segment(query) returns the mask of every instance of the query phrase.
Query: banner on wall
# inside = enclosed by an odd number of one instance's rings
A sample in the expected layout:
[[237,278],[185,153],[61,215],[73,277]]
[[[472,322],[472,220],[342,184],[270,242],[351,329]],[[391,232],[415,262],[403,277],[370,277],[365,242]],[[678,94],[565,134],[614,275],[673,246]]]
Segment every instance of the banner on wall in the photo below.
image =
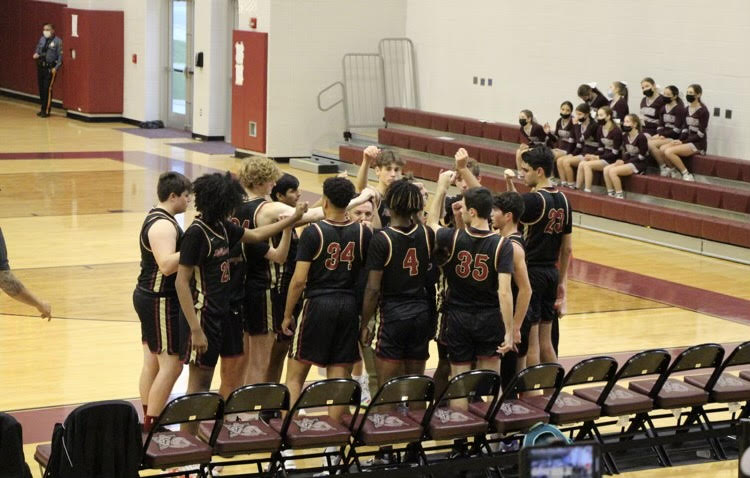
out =
[[240,41],[234,43],[235,54],[234,56],[235,58],[235,85],[240,86],[244,85],[244,42]]

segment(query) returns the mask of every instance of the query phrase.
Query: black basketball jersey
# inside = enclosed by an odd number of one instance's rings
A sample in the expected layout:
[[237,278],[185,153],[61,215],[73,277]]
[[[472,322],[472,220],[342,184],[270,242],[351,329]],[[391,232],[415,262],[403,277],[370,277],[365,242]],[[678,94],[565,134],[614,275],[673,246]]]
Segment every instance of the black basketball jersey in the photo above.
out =
[[484,231],[468,227],[463,229],[444,228],[439,230],[436,237],[436,248],[447,249],[447,258],[441,266],[448,285],[444,305],[477,308],[498,308],[498,273],[513,273],[513,252],[511,243],[493,231]]
[[[525,252],[525,241],[522,234],[520,232],[516,232],[506,237],[506,239],[512,243],[518,244]],[[517,300],[518,292],[518,287],[516,281],[514,277],[511,286],[513,297],[513,304],[515,305]],[[514,275],[515,277],[515,269],[514,271]]]
[[153,254],[148,237],[148,233],[152,225],[159,220],[166,220],[173,224],[177,232],[176,251],[179,251],[183,235],[183,231],[173,216],[163,209],[159,208],[153,208],[148,213],[142,225],[139,237],[141,258],[140,265],[141,269],[137,281],[137,287],[143,291],[158,295],[167,295],[172,296],[176,294],[175,287],[175,283],[176,273],[169,276],[164,276],[160,270]]
[[406,228],[387,227],[374,234],[368,250],[367,259],[367,270],[383,270],[381,285],[381,299],[386,300],[403,298],[412,299],[426,297],[426,288],[428,284],[428,273],[430,269],[432,250],[434,246],[434,233],[422,224],[415,224]]
[[230,260],[230,250],[242,237],[245,229],[229,221],[222,221],[216,224],[208,225],[198,216],[186,231],[182,243],[180,253],[180,264],[194,267],[195,306],[197,310],[205,310],[210,313],[221,314],[226,314],[229,309],[229,304],[231,297],[230,281],[231,277]]
[[345,291],[354,294],[356,281],[365,263],[365,257],[372,231],[368,228],[359,223],[345,222],[337,222],[329,220],[323,220],[312,224],[304,230],[300,238],[297,256],[297,261],[311,262],[308,275],[305,296],[312,297],[328,293],[341,293]]
[[526,258],[528,266],[554,266],[558,259],[563,235],[572,233],[572,210],[565,194],[555,188],[547,188],[534,192],[523,194],[525,209],[520,221],[524,226],[524,236],[526,243]]

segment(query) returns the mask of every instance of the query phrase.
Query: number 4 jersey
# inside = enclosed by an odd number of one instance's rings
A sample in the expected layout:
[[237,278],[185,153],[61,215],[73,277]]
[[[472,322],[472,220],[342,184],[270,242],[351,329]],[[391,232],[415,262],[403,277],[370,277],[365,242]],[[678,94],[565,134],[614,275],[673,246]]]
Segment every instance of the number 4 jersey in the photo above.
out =
[[441,266],[448,285],[448,291],[444,302],[446,306],[498,308],[498,273],[513,273],[513,248],[511,242],[492,231],[483,231],[470,227],[464,229],[442,228],[436,232],[436,247],[438,256],[443,260]]
[[330,293],[345,291],[354,292],[355,284],[364,265],[365,256],[372,233],[370,229],[358,223],[323,220],[312,224],[302,232],[298,245],[297,262],[311,262],[305,294],[307,298]]
[[558,259],[563,235],[572,233],[572,211],[565,195],[555,188],[546,188],[535,192],[523,194],[525,209],[520,221],[525,226],[524,235],[526,242],[526,258],[528,266],[555,266]]

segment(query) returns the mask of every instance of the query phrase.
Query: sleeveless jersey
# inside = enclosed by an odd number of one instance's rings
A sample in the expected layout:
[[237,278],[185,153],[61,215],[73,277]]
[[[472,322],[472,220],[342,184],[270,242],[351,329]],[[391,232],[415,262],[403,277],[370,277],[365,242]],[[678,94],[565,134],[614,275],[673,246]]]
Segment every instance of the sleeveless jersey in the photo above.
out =
[[426,297],[426,288],[428,284],[428,274],[431,264],[431,252],[435,242],[425,226],[420,224],[416,224],[405,230],[393,227],[387,227],[374,234],[368,251],[367,270],[383,270],[383,275],[381,285],[381,300],[408,299],[422,298]]
[[142,291],[153,294],[163,296],[176,296],[175,283],[176,273],[169,276],[164,276],[160,270],[153,254],[148,237],[148,233],[152,225],[159,220],[168,220],[175,228],[177,233],[176,248],[178,252],[183,235],[183,231],[173,216],[163,209],[159,208],[153,208],[148,213],[142,225],[139,237],[141,258],[140,265],[141,269],[137,281],[137,287]]
[[[230,251],[232,302],[237,303],[243,299],[246,289],[263,289],[267,287],[263,284],[269,275],[269,265],[262,248],[257,244],[245,244],[237,242]],[[263,198],[253,198],[245,201],[235,211],[231,221],[235,224],[245,228],[251,229],[256,227],[256,216],[260,206],[267,201]],[[263,252],[261,256],[257,258],[259,252]]]
[[558,259],[563,235],[571,233],[572,229],[572,210],[564,193],[554,188],[547,188],[534,192],[522,194],[525,205],[525,210],[520,222],[524,225],[524,236],[526,243],[526,258],[528,266],[554,266]]
[[[478,230],[468,227],[464,229],[439,229],[437,237],[438,247],[448,248],[448,258],[441,266],[448,286],[445,295],[445,305],[454,306],[476,308],[498,308],[498,272],[512,272],[512,247],[510,243],[495,232]],[[501,267],[501,255],[505,258]],[[509,255],[510,265],[506,264]]]
[[304,230],[300,238],[297,261],[311,261],[307,282],[305,297],[312,297],[329,293],[355,293],[355,284],[364,265],[366,248],[372,233],[368,228],[358,223],[344,222],[340,223],[328,220],[323,220],[312,224]]
[[[506,239],[513,243],[518,244],[525,252],[525,241],[522,234],[519,231],[508,236]],[[515,307],[517,300],[518,292],[518,288],[515,280],[512,280],[511,286],[513,297],[513,303]]]

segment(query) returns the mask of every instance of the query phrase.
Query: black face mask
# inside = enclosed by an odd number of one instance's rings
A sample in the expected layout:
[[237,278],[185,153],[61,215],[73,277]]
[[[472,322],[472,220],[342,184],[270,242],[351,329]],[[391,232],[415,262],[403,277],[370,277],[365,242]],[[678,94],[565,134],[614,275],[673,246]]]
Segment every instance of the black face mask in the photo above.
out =
[[624,125],[621,127],[622,131],[627,133],[631,132],[633,128],[632,126]]
[[671,103],[674,99],[674,97],[668,97],[664,96],[664,99],[666,103]]
[[693,103],[691,102],[695,101],[696,97],[695,95],[688,95],[690,94],[686,95],[686,99],[689,103]]
[[525,126],[527,124],[527,120],[525,119],[519,119],[519,123],[521,126]]
[[585,123],[588,118],[589,117],[584,116],[583,117],[577,118],[579,123]]
[[597,119],[597,123],[602,126],[604,126],[607,122],[607,120],[605,119]]
[[647,90],[643,90],[643,94],[647,97],[649,97],[653,96],[654,92],[654,90],[652,89],[645,89]]
[[560,113],[561,118],[566,119],[570,118],[571,114],[569,113]]

